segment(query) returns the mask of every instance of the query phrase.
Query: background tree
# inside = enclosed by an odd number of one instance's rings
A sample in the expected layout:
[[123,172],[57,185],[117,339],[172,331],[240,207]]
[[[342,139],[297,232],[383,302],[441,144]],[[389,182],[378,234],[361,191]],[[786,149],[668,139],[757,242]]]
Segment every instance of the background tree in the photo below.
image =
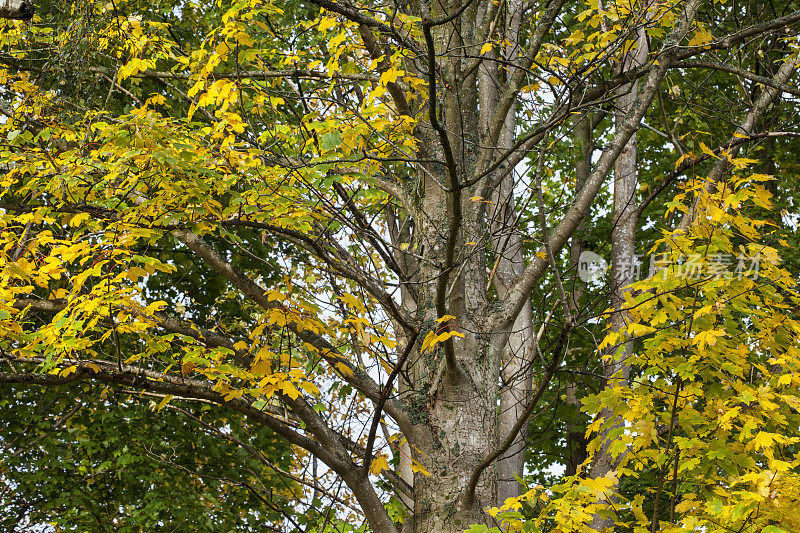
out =
[[[31,387],[5,388],[2,408],[4,485],[0,497],[4,510],[1,524],[6,531],[34,530],[37,524],[50,524],[62,531],[138,531],[165,528],[217,531],[224,530],[259,531],[296,513],[288,510],[303,491],[294,479],[280,477],[293,463],[286,446],[267,430],[201,406],[155,408],[160,399],[129,400],[124,392],[101,385],[76,383],[63,390],[39,391]],[[245,440],[253,444],[251,450],[239,444]]]
[[[716,396],[713,376],[697,380],[688,404],[677,401],[696,369],[682,373],[653,346],[682,338],[683,358],[703,357],[722,335],[749,346],[731,375],[750,376],[748,386],[768,386],[767,363],[780,386],[794,386],[792,336],[762,348],[742,336],[750,313],[772,313],[756,327],[792,329],[793,317],[783,310],[795,293],[785,270],[770,270],[771,293],[743,282],[744,301],[722,326],[694,319],[696,304],[721,293],[711,285],[690,299],[678,273],[632,288],[634,256],[655,247],[673,258],[713,245],[720,255],[781,240],[792,224],[766,238],[758,209],[771,211],[750,155],[762,150],[764,171],[791,173],[795,117],[798,6],[793,1],[766,9],[703,0],[578,5],[559,0],[531,3],[482,1],[342,4],[323,0],[287,4],[247,0],[230,5],[178,2],[41,5],[33,25],[8,22],[1,35],[7,172],[3,179],[2,382],[47,387],[12,396],[25,409],[38,398],[91,391],[85,416],[101,421],[119,400],[118,418],[142,419],[141,399],[153,399],[162,430],[183,447],[189,425],[215,437],[222,457],[239,447],[230,472],[186,449],[185,476],[248,489],[212,505],[218,527],[229,527],[237,509],[246,525],[325,531],[349,522],[376,531],[456,531],[483,526],[589,528],[658,527],[699,521],[719,478],[706,471],[705,492],[684,493],[665,463],[714,458],[675,453],[698,426],[679,423],[678,404],[709,416],[748,400]],[[758,484],[781,456],[783,479],[795,479],[790,398],[768,443],[744,454],[742,479]],[[613,277],[606,292],[575,278],[581,250],[601,251],[610,243]],[[643,305],[654,300],[675,307],[669,327],[642,331]],[[720,523],[770,525],[782,516],[757,506],[743,513],[733,507]],[[287,512],[286,498],[334,505],[309,526]],[[546,506],[518,482],[525,477],[547,482],[554,497]],[[41,463],[35,452],[65,445],[54,435],[21,460]],[[41,493],[41,480],[25,477],[7,485]],[[663,395],[638,396],[639,384],[655,383]],[[642,431],[629,431],[631,412],[649,422]],[[200,490],[196,505],[214,500],[217,487]],[[762,360],[766,352],[778,348],[788,354],[779,362]],[[674,188],[686,174],[707,178]],[[750,222],[724,217],[738,208]],[[711,243],[718,230],[729,240]],[[613,330],[601,345],[605,323]],[[22,462],[13,475],[28,475]]]

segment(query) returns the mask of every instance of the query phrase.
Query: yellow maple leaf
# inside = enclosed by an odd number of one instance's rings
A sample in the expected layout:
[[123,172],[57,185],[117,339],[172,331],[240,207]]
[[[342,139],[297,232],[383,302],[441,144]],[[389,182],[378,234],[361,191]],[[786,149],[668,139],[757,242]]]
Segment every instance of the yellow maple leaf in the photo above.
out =
[[419,462],[412,459],[410,465],[411,468],[413,472],[417,472],[421,473],[427,477],[431,476],[430,472],[420,463]]
[[370,473],[374,475],[378,475],[381,471],[390,469],[386,456],[381,455],[374,458],[371,464],[370,469]]

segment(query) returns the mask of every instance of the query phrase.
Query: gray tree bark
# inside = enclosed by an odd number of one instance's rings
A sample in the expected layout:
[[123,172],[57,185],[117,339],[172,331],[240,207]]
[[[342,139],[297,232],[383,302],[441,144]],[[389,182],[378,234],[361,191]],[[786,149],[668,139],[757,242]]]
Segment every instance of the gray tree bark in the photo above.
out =
[[[529,298],[514,322],[502,359],[500,401],[497,417],[498,438],[508,435],[523,412],[532,387],[533,341],[533,328],[531,303]],[[522,249],[522,238],[518,223],[518,206],[515,197],[514,186],[516,182],[514,169],[505,164],[498,169],[500,177],[492,196],[492,201],[495,208],[491,219],[492,249],[495,255],[492,283],[499,297],[504,298],[508,288],[523,272],[525,265]],[[511,447],[497,462],[496,469],[497,481],[497,493],[494,504],[501,505],[507,498],[521,495],[522,485],[516,479],[524,474],[525,456],[524,444],[527,434],[527,424],[519,432]],[[506,4],[505,39],[509,44],[503,48],[503,60],[509,64],[517,64],[519,57],[518,41],[522,22],[523,1],[513,0]],[[481,110],[494,110],[499,100],[498,88],[501,82],[499,63],[490,63],[481,70]],[[512,104],[508,110],[498,142],[498,152],[511,150],[516,137],[516,105]],[[484,111],[481,118],[487,128],[492,116]],[[505,67],[509,77],[516,73],[513,68]]]
[[[611,306],[614,310],[610,318],[612,331],[620,331],[627,326],[628,314],[624,307],[625,297],[631,291],[628,287],[634,280],[637,220],[637,137],[634,132],[614,164],[614,190],[611,240],[612,244],[611,279]],[[613,359],[602,365],[604,386],[609,387],[625,383],[629,377],[630,369],[626,361],[633,351],[633,341],[624,344],[620,349],[614,348]],[[630,50],[626,52],[621,68],[623,72],[638,68],[645,64],[648,54],[648,40],[643,27],[636,21],[636,27]],[[632,110],[638,95],[638,81],[620,87],[615,105],[615,124],[619,127]],[[614,470],[617,462],[607,451],[607,442],[595,455],[591,473],[591,477],[602,477]],[[591,526],[598,531],[613,526],[613,519],[595,515]],[[607,419],[611,414],[609,410],[603,408],[598,416]],[[609,429],[600,434],[600,438],[606,438]]]
[[0,19],[30,20],[33,16],[35,11],[35,5],[29,0],[0,0]]

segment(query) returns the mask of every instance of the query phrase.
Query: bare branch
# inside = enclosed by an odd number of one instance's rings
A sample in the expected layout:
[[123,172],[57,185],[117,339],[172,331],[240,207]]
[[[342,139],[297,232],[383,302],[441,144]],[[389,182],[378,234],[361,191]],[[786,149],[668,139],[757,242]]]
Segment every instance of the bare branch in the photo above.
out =
[[795,86],[777,82],[773,79],[766,77],[757,75],[743,69],[717,61],[699,60],[693,60],[689,61],[681,61],[674,64],[675,68],[684,68],[711,69],[730,73],[766,86],[774,88],[786,93],[800,97],[800,90]]
[[[274,300],[270,302],[266,295],[267,291],[221,257],[197,235],[187,230],[175,230],[171,233],[205,261],[215,270],[246,296],[259,306],[266,310],[278,309],[285,310],[283,304]],[[321,336],[307,329],[300,330],[293,324],[287,325],[299,338],[315,347],[323,358],[331,364],[333,368],[340,364],[345,366],[350,372],[341,372],[342,378],[352,385],[370,399],[377,401],[380,397],[380,388],[371,377],[362,370],[351,363],[331,344]],[[386,411],[402,427],[410,429],[410,422],[404,412],[398,400],[388,400],[386,406]]]
[[[696,12],[702,0],[689,0],[673,29],[667,37],[658,56],[658,62],[649,73],[629,114],[616,132],[613,139],[598,161],[594,171],[588,177],[585,185],[578,194],[564,217],[551,234],[548,245],[554,254],[558,253],[587,214],[593,200],[617,158],[630,138],[637,129],[657,90],[678,51],[677,45],[688,32]],[[493,325],[497,329],[506,331],[519,312],[527,296],[546,269],[547,260],[537,256],[526,269],[524,273],[510,289],[502,311]],[[547,252],[543,250],[545,258]]]

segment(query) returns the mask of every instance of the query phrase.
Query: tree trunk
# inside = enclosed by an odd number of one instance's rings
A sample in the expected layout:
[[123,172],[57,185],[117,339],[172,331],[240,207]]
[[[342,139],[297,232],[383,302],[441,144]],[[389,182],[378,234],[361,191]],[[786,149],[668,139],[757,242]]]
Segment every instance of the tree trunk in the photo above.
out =
[[[508,434],[524,411],[532,387],[533,339],[533,328],[531,303],[529,298],[514,322],[508,342],[503,351],[501,377],[500,403],[497,415],[497,435],[500,442]],[[517,223],[518,207],[514,189],[515,179],[514,170],[503,164],[497,171],[502,177],[491,198],[495,207],[491,222],[492,246],[496,263],[492,280],[499,297],[504,298],[509,287],[524,272],[525,264],[522,249],[522,237]],[[500,506],[507,498],[520,496],[522,487],[517,478],[524,474],[527,425],[519,432],[511,448],[497,461],[497,491],[494,503]],[[522,20],[523,4],[521,0],[513,0],[507,3],[507,13],[505,19],[505,37],[508,44],[504,48],[503,58],[509,66],[519,59],[519,36]],[[497,88],[500,84],[500,74],[497,62],[491,62],[481,70],[481,107],[484,126],[492,118],[498,102]],[[507,114],[498,143],[498,149],[502,151],[511,149],[516,138],[516,106],[512,105]],[[507,65],[504,69],[508,77],[514,76],[515,70]]]
[[[636,212],[638,207],[636,198],[637,180],[637,138],[635,132],[616,160],[614,170],[614,184],[611,273],[611,306],[615,310],[610,317],[612,331],[620,331],[626,327],[628,314],[624,307],[625,296],[629,291],[628,287],[634,280],[636,232],[637,224]],[[617,351],[612,360],[603,365],[604,387],[612,387],[626,381],[629,375],[629,367],[626,361],[632,353],[634,342],[628,342]],[[616,101],[615,124],[619,127],[633,108],[638,92],[638,81],[620,87]],[[643,65],[647,59],[648,49],[647,35],[642,27],[636,30],[635,49],[628,51],[622,65],[623,72]],[[595,478],[604,476],[614,470],[617,461],[607,451],[610,442],[606,442],[595,456],[591,474]],[[591,527],[599,531],[613,526],[614,520],[595,514]],[[603,409],[598,416],[608,419],[611,414],[609,410]],[[604,439],[609,429],[599,435]]]
[[[487,523],[487,516],[482,509],[490,504],[495,489],[492,472],[485,472],[477,487],[475,499],[465,504],[463,497],[468,479],[476,467],[493,444],[494,409],[468,379],[457,382],[444,384],[439,390],[440,397],[428,414],[432,441],[428,447],[417,452],[416,459],[428,469],[431,476],[418,473],[415,480],[415,506],[414,531],[421,533],[437,532],[448,533],[461,532],[471,524]],[[486,431],[475,431],[474,428],[486,428]]]
[[0,19],[30,20],[33,16],[36,8],[30,0],[0,0]]

